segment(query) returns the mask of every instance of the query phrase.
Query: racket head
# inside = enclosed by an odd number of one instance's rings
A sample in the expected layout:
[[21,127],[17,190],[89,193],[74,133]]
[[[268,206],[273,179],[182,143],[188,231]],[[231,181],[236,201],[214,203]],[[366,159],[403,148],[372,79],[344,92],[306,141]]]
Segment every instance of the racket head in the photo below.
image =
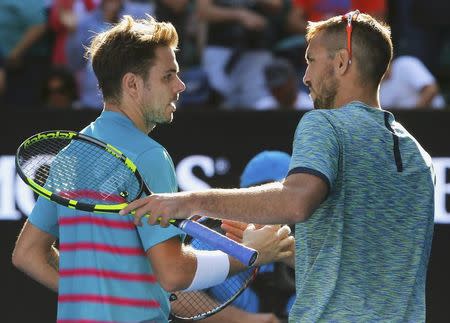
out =
[[17,150],[15,159],[17,173],[26,184],[37,194],[57,203],[70,208],[91,212],[106,213],[117,213],[127,204],[141,196],[146,187],[134,163],[116,148],[97,139],[77,132],[64,130],[55,130],[42,132],[34,135],[25,140]]
[[[207,289],[196,291],[179,291],[172,293],[170,297],[171,305],[171,309],[170,322],[181,322],[201,320],[213,315],[232,303],[251,283],[255,278],[258,272],[258,267],[251,267],[228,278],[220,284]],[[216,250],[199,239],[187,236],[184,243],[197,250]],[[224,234],[220,227],[222,222],[218,219],[212,219],[204,217],[198,222],[222,234]]]

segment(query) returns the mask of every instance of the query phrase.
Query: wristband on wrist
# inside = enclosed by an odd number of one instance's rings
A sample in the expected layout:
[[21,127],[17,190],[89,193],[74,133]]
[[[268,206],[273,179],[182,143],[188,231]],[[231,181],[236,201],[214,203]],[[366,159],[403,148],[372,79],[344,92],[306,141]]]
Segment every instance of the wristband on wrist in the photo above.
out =
[[203,289],[211,287],[219,284],[223,282],[227,278],[229,271],[230,265],[228,255],[220,251],[210,251],[196,250],[195,253],[197,260],[197,268],[193,280],[191,284],[185,291],[190,291]]

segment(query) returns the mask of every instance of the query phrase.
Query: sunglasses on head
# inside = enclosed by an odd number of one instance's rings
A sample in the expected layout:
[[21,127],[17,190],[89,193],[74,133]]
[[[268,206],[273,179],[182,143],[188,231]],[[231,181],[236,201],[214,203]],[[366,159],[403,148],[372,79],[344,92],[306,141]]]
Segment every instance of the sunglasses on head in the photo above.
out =
[[351,64],[352,58],[352,46],[351,42],[352,34],[352,28],[353,30],[352,23],[353,19],[357,19],[357,17],[360,13],[360,11],[358,10],[354,10],[342,16],[342,20],[347,22],[346,28],[347,36],[347,48],[349,55],[349,64]]

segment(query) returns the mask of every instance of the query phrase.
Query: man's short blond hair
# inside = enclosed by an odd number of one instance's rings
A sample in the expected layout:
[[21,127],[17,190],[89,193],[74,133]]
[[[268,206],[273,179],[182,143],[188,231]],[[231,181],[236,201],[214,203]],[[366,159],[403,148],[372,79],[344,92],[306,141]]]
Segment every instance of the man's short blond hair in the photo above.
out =
[[[352,64],[355,62],[359,71],[361,80],[365,84],[369,83],[374,86],[378,86],[390,63],[393,53],[393,47],[390,28],[387,24],[378,21],[368,14],[361,13],[353,18],[352,24],[353,28],[352,37]],[[320,33],[324,35],[324,39],[323,43],[328,50],[330,55],[334,55],[338,49],[347,49],[347,33],[346,31],[347,19],[343,19],[342,16],[336,16],[327,20],[316,22],[308,22],[307,28],[306,39],[308,43]]]
[[131,16],[124,16],[118,23],[107,30],[96,35],[87,49],[86,53],[86,57],[92,61],[92,65],[105,101],[110,100],[120,102],[121,96],[121,84],[123,76],[129,72],[135,73],[145,79],[147,78],[148,71],[154,60],[156,47],[169,47],[176,50],[178,45],[178,35],[176,29],[171,23],[165,22],[158,22],[153,17],[149,16],[145,19],[134,20]]

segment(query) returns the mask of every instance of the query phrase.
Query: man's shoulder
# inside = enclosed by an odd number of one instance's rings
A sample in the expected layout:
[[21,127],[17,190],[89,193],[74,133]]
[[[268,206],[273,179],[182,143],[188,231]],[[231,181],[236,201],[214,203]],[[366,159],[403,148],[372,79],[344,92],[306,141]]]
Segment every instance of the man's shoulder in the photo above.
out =
[[128,133],[122,137],[115,140],[116,144],[121,147],[131,156],[138,158],[144,157],[150,155],[159,158],[164,158],[167,153],[166,149],[159,143],[150,137],[143,134],[136,133],[132,134]]
[[315,109],[307,112],[303,115],[302,119],[304,119],[311,122],[312,121],[327,121],[331,123],[335,120],[341,118],[348,113],[340,108],[336,108],[338,109]]
[[132,129],[122,124],[118,123],[102,122],[97,120],[82,130],[82,133],[93,137],[113,146],[122,152],[128,157],[133,159],[150,151],[156,154],[160,154],[161,155],[166,153],[165,149],[162,145],[152,138],[144,133],[139,131],[136,129]]

